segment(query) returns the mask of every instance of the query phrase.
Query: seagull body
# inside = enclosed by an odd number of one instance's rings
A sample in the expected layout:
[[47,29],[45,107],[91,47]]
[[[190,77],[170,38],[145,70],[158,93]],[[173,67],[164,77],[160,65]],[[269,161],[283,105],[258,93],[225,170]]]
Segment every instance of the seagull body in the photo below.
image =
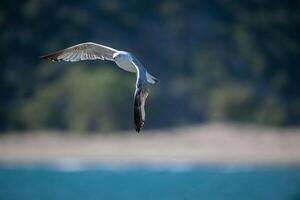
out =
[[82,43],[53,53],[51,53],[41,57],[44,59],[55,61],[68,61],[73,62],[85,60],[95,60],[97,59],[114,61],[117,65],[119,67],[124,70],[132,73],[136,73],[136,87],[134,97],[134,119],[135,129],[138,133],[142,129],[145,119],[145,108],[144,110],[145,102],[149,92],[148,87],[150,84],[154,84],[159,82],[159,80],[147,72],[146,68],[131,54],[125,51],[119,51],[110,47],[90,42],[86,43]]

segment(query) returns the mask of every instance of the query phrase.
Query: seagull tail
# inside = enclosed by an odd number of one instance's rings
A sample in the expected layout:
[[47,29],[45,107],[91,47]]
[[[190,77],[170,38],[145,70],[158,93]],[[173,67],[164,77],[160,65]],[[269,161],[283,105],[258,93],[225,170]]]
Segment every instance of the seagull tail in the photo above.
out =
[[157,78],[153,76],[147,72],[146,73],[147,81],[152,84],[155,84],[160,82],[161,81]]

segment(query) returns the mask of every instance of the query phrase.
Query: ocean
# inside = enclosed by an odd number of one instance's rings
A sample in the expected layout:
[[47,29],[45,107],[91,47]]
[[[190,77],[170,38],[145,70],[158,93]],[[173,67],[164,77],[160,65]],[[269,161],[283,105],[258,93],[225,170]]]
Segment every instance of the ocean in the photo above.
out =
[[162,166],[156,165],[86,165],[76,164],[38,165],[14,165],[0,164],[0,200],[52,200],[56,199],[71,200],[156,200],[221,200],[300,200],[300,166],[257,166],[235,165],[199,165],[195,166],[183,165],[166,165]]

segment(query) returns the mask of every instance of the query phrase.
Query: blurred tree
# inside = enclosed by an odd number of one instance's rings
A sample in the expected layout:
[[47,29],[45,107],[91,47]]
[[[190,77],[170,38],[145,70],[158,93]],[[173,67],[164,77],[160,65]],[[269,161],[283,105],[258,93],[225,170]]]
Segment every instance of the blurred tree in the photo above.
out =
[[255,121],[254,114],[256,102],[255,90],[250,87],[236,83],[235,84],[222,86],[213,90],[210,94],[209,105],[209,115],[211,119],[216,120],[223,120],[230,119],[238,121],[247,122],[251,122]]
[[34,129],[40,129],[47,126],[55,128],[82,131],[86,130],[89,131],[126,128],[131,128],[132,123],[128,115],[131,115],[132,105],[132,100],[134,88],[134,79],[130,80],[131,77],[125,75],[120,72],[116,72],[106,69],[98,69],[88,70],[79,66],[72,66],[61,78],[38,88],[36,93],[24,103],[21,106],[20,118],[21,122],[25,128]]

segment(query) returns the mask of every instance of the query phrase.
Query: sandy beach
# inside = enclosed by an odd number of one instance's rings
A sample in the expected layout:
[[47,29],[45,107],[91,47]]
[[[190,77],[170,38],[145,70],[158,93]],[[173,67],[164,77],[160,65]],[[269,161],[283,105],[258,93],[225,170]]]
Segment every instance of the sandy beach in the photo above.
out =
[[124,163],[129,164],[133,163],[148,164],[252,164],[273,164],[296,165],[300,164],[300,128],[268,128],[242,125],[224,124],[207,124],[204,125],[185,128],[151,131],[145,131],[140,134],[131,134],[127,132],[122,132],[114,134],[74,134],[51,132],[18,133],[4,134],[0,136],[0,163],[34,163],[69,162],[110,163]]

